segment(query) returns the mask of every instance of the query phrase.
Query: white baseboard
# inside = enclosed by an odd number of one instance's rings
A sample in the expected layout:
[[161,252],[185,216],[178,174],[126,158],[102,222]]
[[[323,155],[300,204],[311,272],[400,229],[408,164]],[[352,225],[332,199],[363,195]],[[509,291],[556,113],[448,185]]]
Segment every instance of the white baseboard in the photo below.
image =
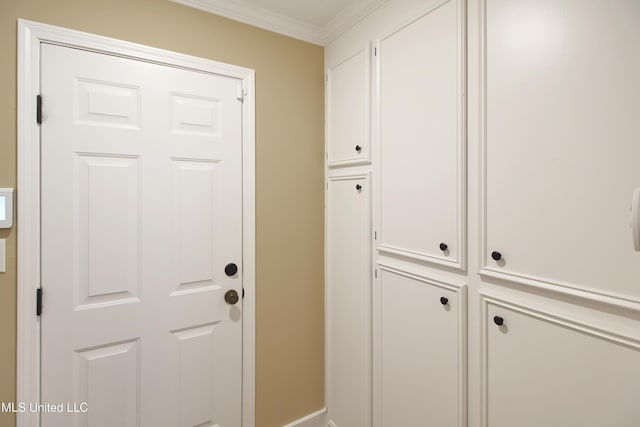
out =
[[282,427],[326,427],[326,412],[327,414],[326,407],[320,410],[306,416],[290,423]]

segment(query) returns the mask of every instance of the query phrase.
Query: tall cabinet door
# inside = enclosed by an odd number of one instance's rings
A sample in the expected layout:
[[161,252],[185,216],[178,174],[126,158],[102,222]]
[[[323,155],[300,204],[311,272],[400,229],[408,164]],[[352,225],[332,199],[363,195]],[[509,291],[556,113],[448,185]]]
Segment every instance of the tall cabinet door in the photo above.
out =
[[326,307],[327,403],[330,420],[336,427],[371,427],[371,264],[370,239],[371,229],[370,180],[367,174],[334,177],[329,178],[327,194],[327,267]]
[[378,249],[382,254],[400,255],[416,261],[427,261],[460,269],[464,268],[465,238],[465,164],[464,99],[463,2],[450,0],[436,6],[417,19],[378,41],[378,87],[377,91],[380,149],[379,177],[380,181],[380,221],[381,241]]
[[601,1],[565,0],[486,0],[486,138],[483,146],[486,157],[486,249],[484,262],[488,273],[501,274],[518,281],[533,281],[640,301],[640,253],[633,250],[629,210],[634,189],[640,187],[640,142],[638,122],[640,115],[640,2],[624,0]]

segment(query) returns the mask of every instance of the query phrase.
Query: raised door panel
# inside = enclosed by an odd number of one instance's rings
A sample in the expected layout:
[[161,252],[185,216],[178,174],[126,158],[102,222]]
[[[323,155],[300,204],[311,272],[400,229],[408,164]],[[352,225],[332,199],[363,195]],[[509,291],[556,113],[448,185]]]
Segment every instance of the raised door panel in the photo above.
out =
[[370,122],[371,110],[370,103],[371,81],[371,49],[369,44],[364,48],[360,50],[347,59],[328,69],[327,74],[327,162],[329,167],[360,164],[370,161]]
[[419,18],[380,40],[378,46],[378,82],[379,126],[381,150],[380,175],[380,201],[381,243],[379,249],[385,253],[400,255],[414,259],[433,262],[457,268],[464,268],[465,238],[465,195],[464,93],[463,38],[462,34],[463,8],[460,2],[450,0],[440,4]]
[[[640,253],[633,250],[629,210],[633,190],[640,185],[638,122],[640,115],[640,50],[628,47],[640,45],[640,2],[619,0],[606,2],[573,0],[532,0],[526,1],[488,0],[486,4],[487,27],[486,40],[486,254],[485,265],[490,271],[508,273],[512,279],[532,279],[640,300]],[[494,261],[490,256],[493,251],[501,252],[502,260]]]
[[329,178],[327,225],[327,287],[326,291],[327,351],[327,406],[329,410],[329,418],[335,427],[371,427],[371,305],[370,198],[370,183],[368,175]]
[[376,382],[380,388],[378,392],[380,407],[376,408],[377,425],[382,427],[449,426],[466,426],[465,405],[466,363],[465,345],[466,339],[465,326],[466,306],[465,289],[382,266],[380,276],[380,311],[377,317],[380,326],[377,335],[380,348],[376,350],[380,360],[376,363],[380,370]]
[[640,408],[637,397],[640,393],[640,342],[620,334],[507,303],[486,298],[485,303],[485,366],[484,427],[537,427],[541,426],[590,427],[612,426],[621,427],[636,427],[640,419]]

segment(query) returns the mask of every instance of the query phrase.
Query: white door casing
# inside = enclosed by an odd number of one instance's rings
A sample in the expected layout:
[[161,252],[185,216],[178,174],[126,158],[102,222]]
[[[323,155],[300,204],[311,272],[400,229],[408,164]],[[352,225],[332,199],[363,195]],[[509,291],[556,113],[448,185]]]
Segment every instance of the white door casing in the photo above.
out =
[[[22,220],[19,263],[18,402],[40,401],[40,373],[43,379],[42,400],[78,401],[91,390],[95,409],[77,425],[103,425],[89,421],[92,413],[119,425],[137,425],[138,420],[153,425],[237,425],[254,426],[254,293],[253,132],[252,71],[118,41],[20,21],[19,166],[19,216]],[[42,90],[58,92],[61,96],[43,94],[45,109],[43,137],[42,159],[38,157],[39,131],[35,124],[35,98],[43,65]],[[43,320],[38,322],[34,313],[35,291],[40,282],[39,261],[45,290]],[[246,298],[234,307],[224,303],[224,291],[234,288],[240,295],[244,284]],[[38,414],[18,414],[18,425],[37,425]],[[227,261],[237,263],[241,270],[231,279],[222,272]],[[211,377],[224,384],[232,399],[211,385]],[[42,246],[39,239],[39,198],[42,193]],[[42,331],[42,372],[38,371],[40,327]],[[100,398],[101,391],[120,388],[118,393]],[[215,419],[215,415],[225,412],[231,418]],[[68,45],[42,47],[44,42]],[[85,51],[111,52],[112,56]],[[67,352],[55,355],[55,347]],[[57,380],[71,375],[73,381]],[[47,333],[57,328],[56,336]]]

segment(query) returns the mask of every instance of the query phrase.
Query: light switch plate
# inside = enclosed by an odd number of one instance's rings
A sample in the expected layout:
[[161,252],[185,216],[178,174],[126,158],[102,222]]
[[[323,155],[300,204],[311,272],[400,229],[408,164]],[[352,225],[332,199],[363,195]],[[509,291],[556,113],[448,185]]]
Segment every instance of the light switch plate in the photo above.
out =
[[0,273],[4,273],[6,270],[6,240],[4,239],[0,239]]
[[14,188],[0,188],[0,228],[10,228],[13,226],[14,196]]

